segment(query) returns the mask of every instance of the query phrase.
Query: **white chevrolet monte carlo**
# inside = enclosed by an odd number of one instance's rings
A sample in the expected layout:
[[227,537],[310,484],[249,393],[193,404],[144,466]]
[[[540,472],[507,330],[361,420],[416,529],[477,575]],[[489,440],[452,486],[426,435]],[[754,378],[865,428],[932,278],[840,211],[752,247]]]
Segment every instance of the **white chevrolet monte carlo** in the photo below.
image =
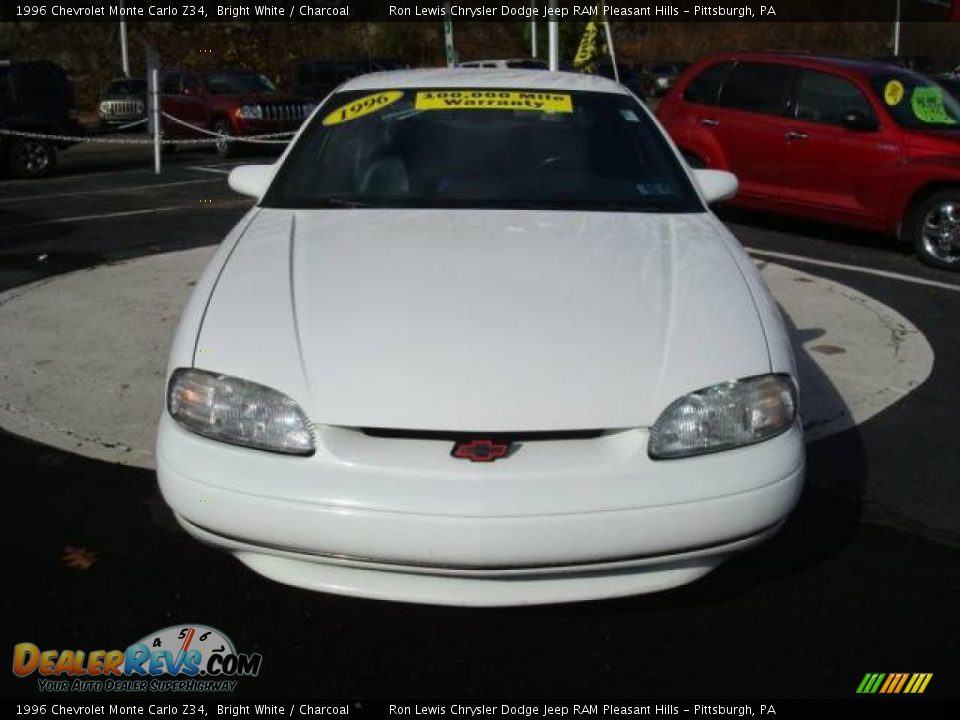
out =
[[724,172],[690,169],[648,111],[625,88],[603,78],[562,73],[470,69],[405,71],[362,76],[338,88],[314,113],[276,164],[235,168],[229,184],[259,201],[227,236],[196,287],[175,337],[156,455],[160,488],[182,526],[195,538],[231,552],[252,570],[283,583],[325,592],[404,601],[461,605],[515,605],[605,598],[656,591],[687,583],[775,533],[798,501],[805,465],[793,355],[779,312],[749,257],[707,206],[736,192],[736,178]]

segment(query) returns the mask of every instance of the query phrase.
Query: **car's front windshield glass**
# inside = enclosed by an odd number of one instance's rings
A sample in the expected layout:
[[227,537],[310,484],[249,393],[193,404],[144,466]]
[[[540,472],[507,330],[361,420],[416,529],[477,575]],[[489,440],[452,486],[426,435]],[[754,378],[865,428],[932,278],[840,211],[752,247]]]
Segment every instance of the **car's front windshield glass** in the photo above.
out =
[[216,95],[267,92],[277,91],[275,85],[263,75],[254,73],[214,72],[204,73],[204,82],[211,93]]
[[610,93],[507,89],[397,89],[337,93],[322,106],[292,149],[263,201],[265,206],[291,208],[332,207],[450,207],[574,209],[661,212],[700,212],[704,209],[679,161],[654,123],[630,96]]
[[872,87],[883,105],[898,124],[911,129],[960,129],[960,103],[948,92],[932,79],[915,73],[885,73],[873,77],[871,81]]

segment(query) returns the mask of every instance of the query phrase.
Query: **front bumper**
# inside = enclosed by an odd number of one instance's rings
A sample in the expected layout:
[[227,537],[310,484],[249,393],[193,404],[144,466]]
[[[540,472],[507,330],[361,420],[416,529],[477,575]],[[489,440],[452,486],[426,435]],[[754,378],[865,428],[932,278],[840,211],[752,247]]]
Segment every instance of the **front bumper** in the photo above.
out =
[[238,135],[253,135],[277,133],[294,133],[298,131],[303,122],[303,119],[297,119],[277,120],[244,118],[234,117],[234,128]]
[[[354,439],[331,435],[312,458],[283,457],[224,445],[187,433],[165,415],[161,422],[157,458],[159,486],[183,527],[197,539],[230,551],[255,571],[283,583],[329,592],[386,599],[460,605],[505,605],[571,601],[621,596],[666,589],[699,578],[727,557],[771,536],[794,506],[802,488],[804,465],[800,427],[756,446],[691,459],[655,462],[646,457],[646,434],[635,431],[614,440],[549,441],[580,446],[578,454],[607,453],[606,463],[595,457],[581,467],[569,456],[556,468],[538,472],[537,454],[556,455],[564,448],[533,447],[512,458],[482,468],[450,458],[448,448],[441,460],[429,442]],[[410,454],[425,453],[416,463],[397,443],[412,443]]]

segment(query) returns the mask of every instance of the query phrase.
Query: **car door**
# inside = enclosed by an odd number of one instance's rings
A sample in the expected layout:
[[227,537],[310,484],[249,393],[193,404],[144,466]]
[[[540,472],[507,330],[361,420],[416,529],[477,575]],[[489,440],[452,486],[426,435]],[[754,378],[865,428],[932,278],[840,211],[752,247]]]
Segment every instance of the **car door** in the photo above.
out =
[[[167,72],[162,75],[160,86],[160,99],[161,111],[167,115],[185,120],[184,113],[182,89],[182,74],[178,72]],[[162,117],[162,125],[164,134],[171,137],[182,137],[191,135],[188,128],[166,117]]]
[[789,111],[796,68],[786,64],[751,61],[738,62],[723,83],[714,106],[698,108],[696,122],[706,131],[715,137],[725,157],[725,165],[739,177],[741,195],[748,199],[760,200],[764,204],[777,202],[780,192],[781,172],[786,116]]
[[185,72],[182,76],[181,94],[180,98],[181,118],[194,125],[206,128],[210,125],[207,108],[206,90],[197,73]]
[[[794,116],[787,126],[784,136],[782,199],[783,204],[829,213],[840,220],[883,221],[895,174],[901,156],[900,134],[887,117],[877,111],[865,90],[850,78],[821,70],[803,69],[798,79]],[[851,114],[858,114],[863,122],[851,123]]]

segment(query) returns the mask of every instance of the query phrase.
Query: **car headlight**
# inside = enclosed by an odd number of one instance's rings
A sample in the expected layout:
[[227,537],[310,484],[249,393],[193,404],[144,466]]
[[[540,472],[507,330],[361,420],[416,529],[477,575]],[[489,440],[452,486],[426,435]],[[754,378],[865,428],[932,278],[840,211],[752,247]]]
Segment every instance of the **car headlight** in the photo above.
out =
[[237,378],[196,369],[182,368],[174,372],[168,387],[167,406],[172,417],[181,425],[192,432],[215,440],[257,449],[300,455],[308,455],[314,453],[314,439],[309,420],[296,402],[282,393],[265,386]]
[[758,442],[774,436],[788,429],[795,420],[797,409],[797,389],[792,379],[786,375],[775,374],[758,376],[719,384],[693,392],[675,401],[664,410],[651,429],[648,453],[652,459],[678,458],[729,449]]
[[263,113],[261,105],[243,105],[236,109],[236,117],[243,119],[262,119]]

